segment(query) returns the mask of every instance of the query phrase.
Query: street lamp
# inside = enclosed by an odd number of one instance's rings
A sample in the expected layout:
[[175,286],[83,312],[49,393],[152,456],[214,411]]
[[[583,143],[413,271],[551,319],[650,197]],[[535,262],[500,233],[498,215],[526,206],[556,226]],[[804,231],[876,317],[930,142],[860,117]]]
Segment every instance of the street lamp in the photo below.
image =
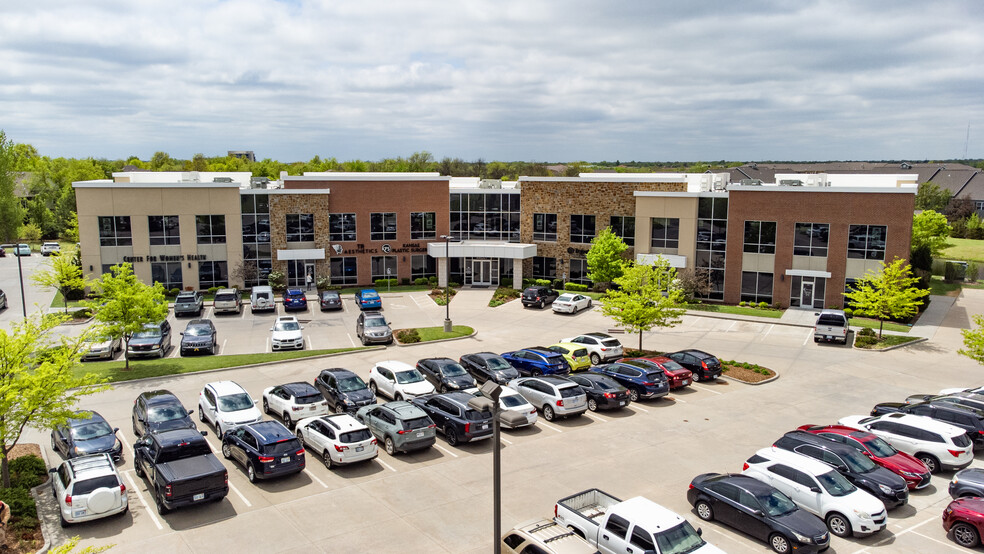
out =
[[449,235],[441,235],[440,238],[445,240],[446,279],[445,288],[445,295],[446,317],[444,321],[444,333],[450,333],[453,331],[453,326],[449,314],[449,300],[450,278],[450,259],[449,244],[452,237]]
[[[25,320],[27,317],[25,292],[22,265],[21,257],[22,259],[19,240],[15,245],[15,253],[18,263],[18,268],[22,306],[23,316]],[[30,250],[28,250],[28,255],[30,255]]]

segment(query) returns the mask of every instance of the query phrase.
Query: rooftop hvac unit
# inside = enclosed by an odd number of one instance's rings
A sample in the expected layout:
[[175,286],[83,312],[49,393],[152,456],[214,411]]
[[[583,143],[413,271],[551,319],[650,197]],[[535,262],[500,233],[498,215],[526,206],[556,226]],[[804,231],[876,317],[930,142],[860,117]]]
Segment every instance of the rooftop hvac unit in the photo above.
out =
[[196,170],[191,172],[182,172],[180,182],[199,182],[200,180],[199,174]]
[[713,183],[712,175],[708,174],[701,174],[700,177],[700,191],[705,192],[710,191],[712,187]]
[[214,177],[213,180],[214,183],[232,183],[233,179],[230,177]]
[[501,189],[502,187],[501,180],[497,179],[481,179],[479,182],[479,189]]
[[713,183],[712,187],[714,191],[722,191],[726,190],[726,184],[725,180],[723,176],[714,176]]
[[760,186],[764,183],[759,179],[742,179],[739,183],[743,186]]
[[787,179],[783,179],[785,180],[780,180],[779,184],[783,186],[803,186],[803,180]]

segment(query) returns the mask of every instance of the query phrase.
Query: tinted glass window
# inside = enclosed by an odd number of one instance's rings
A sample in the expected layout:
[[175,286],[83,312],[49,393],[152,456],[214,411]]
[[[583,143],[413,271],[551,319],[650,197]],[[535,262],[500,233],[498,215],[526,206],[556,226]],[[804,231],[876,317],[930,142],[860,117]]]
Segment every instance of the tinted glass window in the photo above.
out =
[[771,516],[780,516],[791,512],[797,509],[796,504],[784,494],[778,490],[774,490],[764,497],[758,497],[758,500],[763,507],[766,513]]
[[99,488],[119,488],[120,483],[115,475],[107,475],[99,477],[77,481],[73,486],[72,495],[82,495],[89,494]]
[[406,430],[413,430],[426,428],[432,424],[432,422],[429,417],[418,417],[420,418],[407,419],[403,421],[403,425]]
[[582,395],[584,393],[577,387],[570,387],[568,388],[564,388],[560,389],[560,396],[563,398],[571,398]]
[[266,454],[277,456],[278,455],[284,455],[294,453],[301,449],[300,441],[295,438],[293,439],[288,439],[272,444],[264,445],[262,450]]
[[523,537],[520,535],[514,533],[506,536],[503,540],[504,543],[511,548],[515,549],[517,547],[523,542]]
[[615,514],[611,514],[606,525],[605,529],[621,539],[624,539],[628,530],[628,526],[629,524],[627,520]]
[[320,393],[316,394],[301,396],[295,398],[295,404],[311,404],[321,402],[323,398]]
[[848,480],[838,473],[832,471],[816,477],[826,491],[833,496],[844,496],[857,490]]
[[639,548],[645,551],[653,551],[655,547],[650,533],[638,526],[633,528],[630,544]]
[[708,489],[726,498],[736,502],[739,500],[739,489],[729,483],[721,482],[713,483],[707,486]]
[[367,428],[358,430],[342,433],[338,439],[343,443],[353,443],[368,440],[371,438],[371,434]]
[[180,419],[187,415],[183,407],[174,405],[166,405],[164,406],[154,406],[149,408],[147,414],[147,420],[152,423],[156,423]]
[[963,448],[969,446],[971,443],[969,437],[965,434],[953,437],[953,443],[957,446]]

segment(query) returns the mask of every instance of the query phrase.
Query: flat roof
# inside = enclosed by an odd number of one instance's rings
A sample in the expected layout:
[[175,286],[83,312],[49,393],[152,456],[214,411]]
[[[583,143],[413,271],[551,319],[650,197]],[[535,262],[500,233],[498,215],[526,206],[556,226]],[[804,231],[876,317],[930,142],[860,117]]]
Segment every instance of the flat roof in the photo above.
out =
[[294,181],[439,181],[450,182],[451,177],[447,176],[442,176],[436,173],[417,173],[413,174],[401,173],[328,173],[312,175],[307,173],[302,176],[283,176],[283,182]]
[[187,181],[165,182],[116,182],[108,180],[93,180],[87,181],[72,182],[73,188],[99,188],[142,189],[167,188],[171,189],[176,188],[232,188],[237,190],[241,188],[239,183],[209,182],[191,182]]

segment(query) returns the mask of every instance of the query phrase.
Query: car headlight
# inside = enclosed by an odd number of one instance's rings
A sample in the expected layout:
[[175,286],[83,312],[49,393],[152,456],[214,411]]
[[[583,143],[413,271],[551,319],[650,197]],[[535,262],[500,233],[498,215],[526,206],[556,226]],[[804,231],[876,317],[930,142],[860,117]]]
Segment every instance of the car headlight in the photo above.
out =
[[901,474],[908,477],[915,478],[920,478],[920,475],[914,472],[902,471],[901,470]]
[[870,520],[872,519],[870,515],[866,512],[861,510],[855,509],[854,508],[854,513],[861,519],[865,519]]
[[893,492],[891,488],[885,485],[883,485],[879,484],[878,487],[880,491],[884,494],[889,495],[893,494]]
[[955,475],[952,479],[951,484],[953,485],[957,485],[959,481],[958,482],[958,477]]
[[121,449],[122,448],[122,444],[120,440],[118,439],[114,442],[113,450]]
[[458,383],[454,382],[450,382],[447,384],[448,388],[455,389],[459,389],[460,387],[460,385]]
[[793,534],[796,540],[802,543],[807,544],[812,544],[813,540],[809,537],[798,533],[794,531]]
[[73,450],[75,454],[76,455],[80,455],[84,452],[78,447],[74,447]]
[[151,349],[154,350],[160,349],[160,345],[156,344],[155,344],[153,345],[152,345]]

